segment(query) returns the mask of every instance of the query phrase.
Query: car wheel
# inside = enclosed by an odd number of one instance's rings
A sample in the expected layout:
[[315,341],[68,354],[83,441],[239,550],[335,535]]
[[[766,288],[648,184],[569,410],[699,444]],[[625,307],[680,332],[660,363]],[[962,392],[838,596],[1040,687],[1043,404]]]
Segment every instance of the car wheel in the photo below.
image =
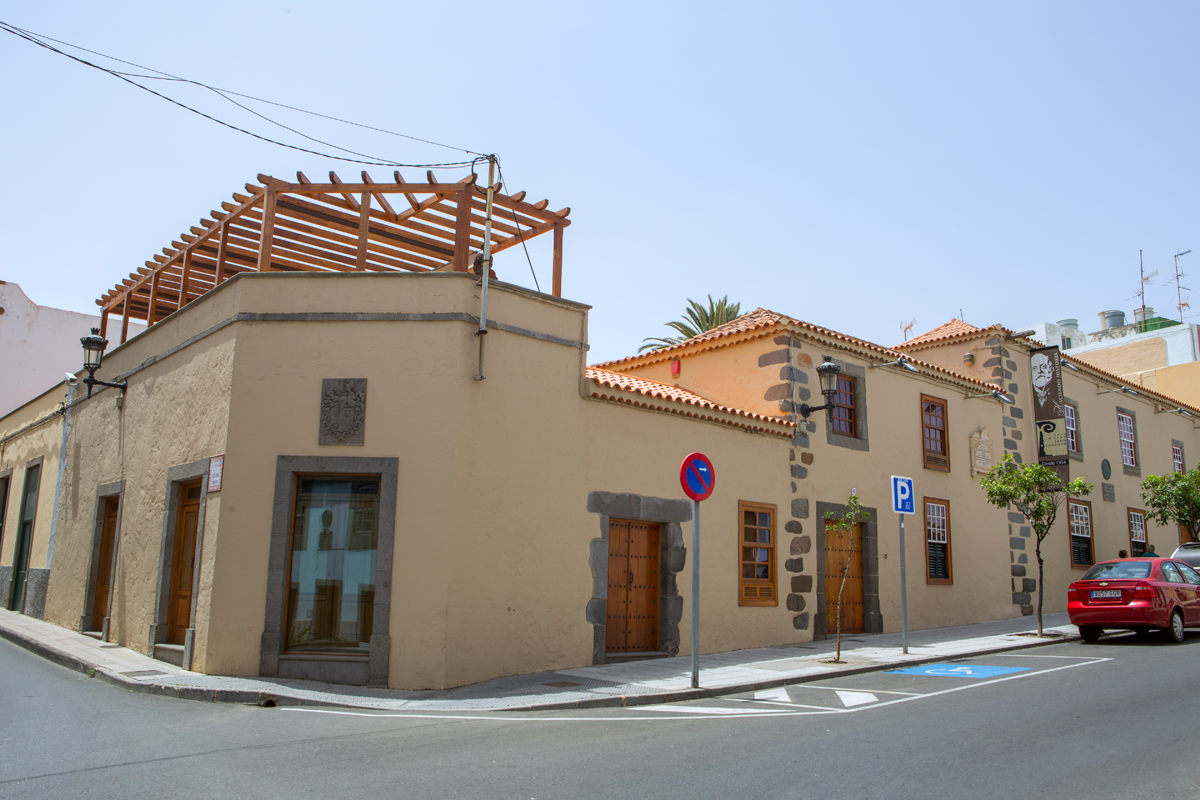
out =
[[1102,629],[1096,626],[1087,625],[1079,626],[1079,633],[1084,642],[1090,643],[1094,643],[1098,641],[1102,634]]
[[1182,614],[1179,610],[1175,610],[1172,615],[1169,625],[1165,632],[1171,641],[1175,643],[1181,643],[1184,639],[1184,622]]

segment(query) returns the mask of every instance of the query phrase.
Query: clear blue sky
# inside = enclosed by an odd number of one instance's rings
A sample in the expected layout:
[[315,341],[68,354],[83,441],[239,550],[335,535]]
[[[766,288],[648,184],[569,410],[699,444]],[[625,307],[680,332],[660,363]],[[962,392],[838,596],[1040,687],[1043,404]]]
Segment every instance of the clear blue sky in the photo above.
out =
[[[592,362],[633,354],[643,337],[664,335],[689,298],[728,295],[748,311],[759,305],[887,345],[901,340],[901,321],[915,319],[918,333],[962,314],[971,323],[1019,325],[1074,316],[1090,331],[1102,309],[1134,309],[1139,248],[1159,275],[1148,288],[1147,303],[1174,316],[1175,287],[1164,285],[1177,249],[1198,249],[1180,262],[1200,280],[1197,141],[1200,4],[1178,2],[826,3],[225,3],[149,3],[16,3],[0,15],[8,23],[188,78],[501,157],[510,188],[573,210],[566,238],[564,295],[591,305]],[[118,81],[0,33],[5,192],[0,193],[1,279],[17,282],[40,304],[94,312],[94,300],[260,173],[355,176],[360,168],[278,148],[230,132]],[[457,160],[455,152],[257,106],[319,138],[402,162]],[[302,142],[201,90],[168,85],[173,96],[257,131]],[[519,249],[497,259],[502,279],[533,285]],[[549,252],[539,245],[532,254],[543,287],[550,281]]]

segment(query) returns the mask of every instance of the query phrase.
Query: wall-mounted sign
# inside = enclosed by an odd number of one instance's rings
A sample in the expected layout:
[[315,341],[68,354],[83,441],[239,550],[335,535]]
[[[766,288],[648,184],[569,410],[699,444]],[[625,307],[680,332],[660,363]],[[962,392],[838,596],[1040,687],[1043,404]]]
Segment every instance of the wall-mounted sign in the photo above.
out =
[[1104,479],[1107,480],[1111,478],[1112,472],[1111,465],[1108,459],[1103,459],[1101,463],[1101,468],[1102,474]]
[[1064,406],[1065,402],[1059,348],[1055,346],[1031,351],[1031,374],[1033,386],[1034,418],[1038,449],[1038,462],[1057,471],[1064,482],[1069,481],[1069,465]]
[[224,453],[210,458],[210,464],[207,493],[221,492],[223,476]]
[[685,494],[698,503],[710,497],[715,486],[715,472],[711,462],[705,455],[698,453],[692,453],[686,457],[682,463],[680,473],[680,481]]
[[971,476],[988,473],[993,465],[993,442],[987,432],[987,428],[983,428],[979,432],[970,434]]

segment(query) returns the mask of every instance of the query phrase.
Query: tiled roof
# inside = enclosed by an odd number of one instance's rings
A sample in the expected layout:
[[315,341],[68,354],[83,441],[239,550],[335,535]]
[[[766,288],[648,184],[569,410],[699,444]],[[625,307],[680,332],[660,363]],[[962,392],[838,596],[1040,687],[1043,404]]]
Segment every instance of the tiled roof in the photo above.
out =
[[[646,353],[600,364],[596,367],[614,369],[629,369],[666,360],[675,353],[709,343],[711,347],[721,346],[715,341],[731,338],[739,334],[783,326],[799,329],[870,351],[877,357],[890,361],[897,359],[903,354],[896,350],[796,319],[761,307],[730,322],[675,345]],[[923,362],[905,354],[906,358],[910,363],[959,381],[991,390],[994,386],[929,363]]]
[[[774,425],[794,427],[794,423],[782,418],[770,417],[720,405],[696,394],[676,386],[595,367],[587,367],[585,376],[600,385],[647,397],[693,406],[705,410],[719,412],[763,423],[773,423]],[[741,427],[753,427],[757,430],[768,430],[757,426],[742,425]],[[667,410],[665,407],[656,410]]]
[[941,339],[959,335],[965,333],[974,333],[979,331],[980,329],[960,319],[952,319],[952,320],[925,333],[907,340],[896,347],[902,347],[919,343]]

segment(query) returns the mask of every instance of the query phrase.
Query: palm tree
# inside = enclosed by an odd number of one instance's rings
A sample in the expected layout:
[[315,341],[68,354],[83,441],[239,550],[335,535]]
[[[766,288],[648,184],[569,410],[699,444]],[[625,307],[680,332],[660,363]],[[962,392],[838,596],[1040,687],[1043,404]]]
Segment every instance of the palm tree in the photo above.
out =
[[673,321],[665,324],[682,335],[678,337],[652,338],[645,338],[639,352],[658,350],[680,343],[733,320],[740,316],[740,303],[730,303],[726,295],[715,302],[709,294],[707,308],[693,300],[687,299],[688,307],[685,312],[685,320]]

